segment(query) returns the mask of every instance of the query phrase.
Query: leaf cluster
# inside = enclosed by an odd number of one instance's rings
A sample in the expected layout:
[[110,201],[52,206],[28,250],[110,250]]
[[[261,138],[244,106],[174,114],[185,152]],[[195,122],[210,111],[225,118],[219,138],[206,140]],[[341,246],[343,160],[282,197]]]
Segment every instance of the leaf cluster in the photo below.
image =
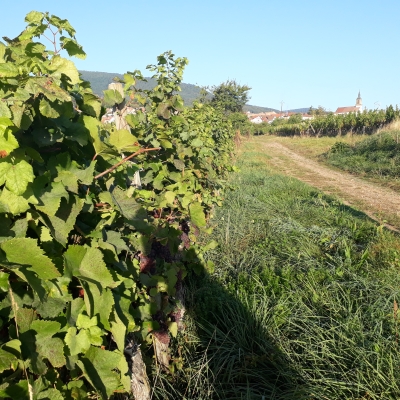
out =
[[[187,60],[167,52],[158,57],[157,64],[148,66],[158,84],[151,90],[137,90],[134,85],[143,78],[139,71],[124,74],[123,95],[117,90],[105,90],[104,97],[116,115],[126,121],[123,129],[113,124],[102,125],[101,116],[104,112],[101,101],[81,78],[73,62],[59,54],[65,51],[71,56],[85,57],[69,22],[48,14],[33,11],[26,16],[27,28],[18,37],[0,44],[0,369],[3,376],[0,386],[0,398],[29,398],[33,391],[35,398],[88,398],[88,393],[95,391],[103,398],[109,398],[115,391],[130,391],[130,369],[125,355],[126,337],[132,334],[136,343],[151,346],[153,335],[176,336],[181,323],[179,316],[182,281],[188,270],[200,271],[213,265],[204,261],[202,254],[207,247],[197,241],[197,232],[209,230],[207,223],[214,206],[221,203],[226,174],[230,169],[233,131],[231,122],[209,105],[195,104],[193,108],[186,108],[177,94]],[[126,115],[126,97],[141,105],[135,113]],[[51,51],[34,38],[48,38],[50,32]]]

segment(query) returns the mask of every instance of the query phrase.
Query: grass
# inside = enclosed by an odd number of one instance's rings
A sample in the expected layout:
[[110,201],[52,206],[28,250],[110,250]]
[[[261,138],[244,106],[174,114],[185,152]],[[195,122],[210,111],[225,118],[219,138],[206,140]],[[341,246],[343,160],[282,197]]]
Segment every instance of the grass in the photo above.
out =
[[397,303],[400,289],[400,239],[376,225],[363,214],[341,204],[299,181],[267,172],[263,154],[246,145],[238,163],[241,171],[231,178],[237,189],[228,194],[224,205],[215,216],[213,236],[221,245],[207,254],[216,265],[215,274],[189,275],[186,298],[188,331],[175,345],[185,359],[185,367],[173,376],[161,376],[155,392],[155,398],[211,399],[400,399],[400,360],[399,356]]
[[323,157],[327,163],[337,168],[359,175],[370,177],[385,183],[389,183],[393,187],[400,189],[400,144],[399,139],[400,131],[382,131],[353,145],[349,145],[341,142],[336,143],[331,149],[324,154]]
[[297,136],[293,137],[265,136],[255,137],[256,140],[264,141],[271,140],[281,143],[290,149],[306,157],[318,160],[319,156],[323,153],[327,152],[336,142],[342,142],[353,145],[363,140],[369,136],[365,135],[349,135],[351,134],[339,137],[322,137],[318,138],[312,137],[303,137]]

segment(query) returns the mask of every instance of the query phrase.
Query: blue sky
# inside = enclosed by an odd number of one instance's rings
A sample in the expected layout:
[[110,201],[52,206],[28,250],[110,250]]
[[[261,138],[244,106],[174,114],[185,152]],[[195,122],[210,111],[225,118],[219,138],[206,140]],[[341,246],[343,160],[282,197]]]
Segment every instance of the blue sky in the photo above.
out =
[[354,105],[359,89],[364,103],[369,108],[400,104],[400,49],[398,44],[400,36],[400,0],[334,0],[288,0],[284,2],[265,0],[171,0],[134,0],[126,1],[72,0],[61,2],[44,0],[36,1],[19,0],[7,3],[0,27],[0,36],[14,37],[25,28],[24,17],[31,10],[46,11],[69,20],[77,32],[77,38],[88,55],[86,61],[75,60],[79,69],[122,73],[140,68],[146,77],[145,66],[155,62],[158,54],[170,49],[178,56],[185,56],[190,60],[184,76],[184,82],[202,85],[217,85],[229,78],[252,87],[250,104],[278,108],[283,99],[283,109],[321,105],[333,111],[338,107]]

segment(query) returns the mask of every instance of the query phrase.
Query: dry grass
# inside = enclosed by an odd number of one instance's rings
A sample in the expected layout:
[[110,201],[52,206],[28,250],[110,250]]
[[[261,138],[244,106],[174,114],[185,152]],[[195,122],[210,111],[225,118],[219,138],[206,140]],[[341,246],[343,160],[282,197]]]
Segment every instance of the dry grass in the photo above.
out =
[[396,131],[400,131],[400,120],[397,120],[393,121],[377,131],[376,134],[378,134],[382,132],[389,132]]

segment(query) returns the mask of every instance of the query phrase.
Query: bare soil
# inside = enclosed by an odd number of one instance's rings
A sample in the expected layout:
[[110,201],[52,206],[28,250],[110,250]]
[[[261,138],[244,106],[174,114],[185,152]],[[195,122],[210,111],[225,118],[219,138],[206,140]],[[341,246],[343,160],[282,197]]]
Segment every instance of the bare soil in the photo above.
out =
[[271,168],[284,174],[298,179],[306,183],[340,199],[345,204],[353,207],[363,212],[371,218],[395,231],[400,232],[400,194],[390,189],[379,186],[345,172],[339,172],[301,155],[281,144],[276,141],[261,138],[256,141],[265,149],[268,156],[269,156],[268,163]]

